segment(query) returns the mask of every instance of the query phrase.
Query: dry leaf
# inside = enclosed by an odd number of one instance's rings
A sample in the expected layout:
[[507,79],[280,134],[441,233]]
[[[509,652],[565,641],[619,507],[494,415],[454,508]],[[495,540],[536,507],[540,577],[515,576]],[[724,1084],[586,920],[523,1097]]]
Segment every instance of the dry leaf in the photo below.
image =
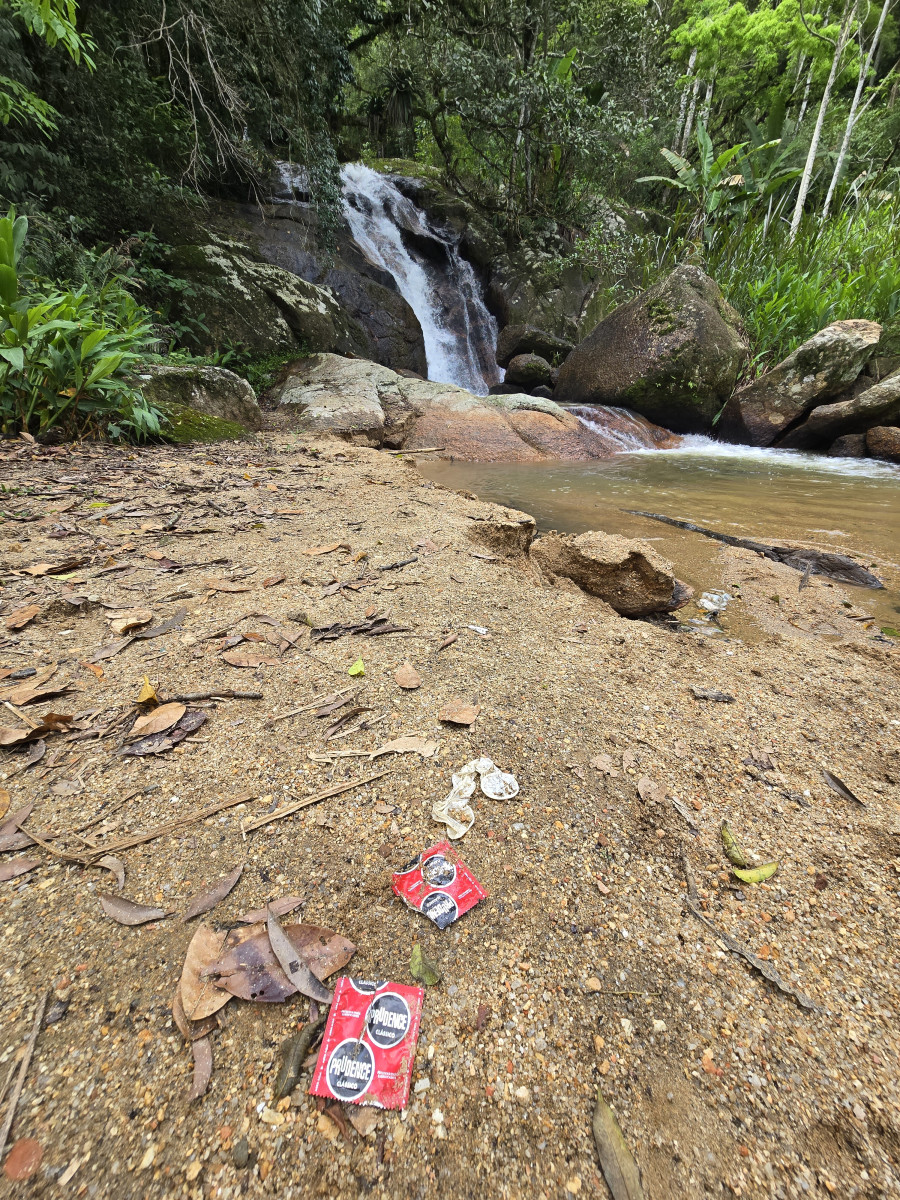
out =
[[128,737],[146,736],[166,731],[179,721],[186,711],[186,705],[176,702],[170,702],[161,705],[148,714],[138,717],[129,731]]
[[180,981],[176,988],[172,1004],[172,1013],[175,1024],[186,1041],[190,1042],[214,1032],[219,1026],[218,1018],[214,1015],[195,1021],[189,1019],[184,1011]]
[[593,1133],[603,1173],[613,1200],[645,1200],[637,1164],[627,1145],[615,1116],[599,1092],[592,1122]]
[[303,554],[310,556],[314,556],[328,554],[340,549],[350,550],[349,544],[345,543],[336,542],[328,545],[315,547],[299,551]]
[[206,1036],[192,1042],[192,1050],[194,1066],[192,1086],[189,1099],[193,1101],[198,1099],[204,1095],[210,1082],[213,1066],[212,1046],[209,1037]]
[[263,588],[270,588],[285,581],[286,577],[285,573],[281,573],[265,578],[262,583]]
[[93,673],[100,682],[105,678],[105,673],[102,667],[85,661],[80,661],[80,665]]
[[111,872],[115,879],[117,885],[120,889],[124,886],[125,880],[125,867],[121,860],[112,855],[105,855],[97,860],[94,865],[102,867]]
[[394,674],[395,681],[401,688],[409,690],[415,689],[421,686],[422,680],[419,674],[409,661],[405,661],[402,665],[398,667]]
[[148,703],[159,704],[159,697],[154,687],[150,682],[148,676],[143,676],[143,683],[135,703],[140,704]]
[[474,705],[458,699],[447,701],[438,714],[438,720],[471,727],[480,712],[480,705]]
[[141,756],[166,752],[204,724],[207,719],[207,714],[201,710],[188,709],[176,724],[166,731],[148,735],[131,744],[119,752],[121,756]]
[[611,756],[607,754],[601,754],[590,760],[589,765],[607,775],[613,775],[614,771],[614,765]]
[[7,789],[0,788],[0,820],[5,817],[9,809],[11,798],[10,793]]
[[116,896],[106,893],[98,893],[98,898],[105,913],[120,924],[131,926],[143,924],[150,921],[162,919],[172,914],[164,909],[143,905],[124,897]]
[[77,780],[62,780],[51,786],[50,790],[52,794],[62,797],[68,797],[80,794],[84,791],[84,785],[81,781]]
[[214,591],[226,593],[242,593],[251,591],[249,586],[237,583],[221,578],[204,578],[201,581],[204,586]]
[[96,662],[108,659],[114,656],[131,644],[133,639],[130,635],[112,642],[106,644],[98,649],[93,655],[91,661]]
[[40,860],[23,857],[19,857],[0,864],[0,882],[5,882],[24,874],[33,869],[40,864]]
[[269,909],[267,916],[267,933],[272,951],[285,974],[297,991],[320,1003],[331,1004],[332,994],[319,980],[313,972],[304,954],[295,947],[288,937],[275,914]]
[[859,799],[847,786],[841,779],[823,768],[822,775],[828,787],[843,798],[865,807],[864,802]]
[[234,870],[213,885],[192,897],[188,902],[187,908],[182,918],[184,923],[210,910],[226,898],[236,885],[241,877],[245,863],[240,863]]
[[[242,999],[264,1002],[280,1002],[297,991],[279,965],[272,950],[268,934],[264,928],[230,950],[208,968],[207,975],[216,981],[216,986]],[[309,965],[314,975],[321,981],[346,965],[355,952],[356,946],[332,930],[309,925],[297,924],[284,926],[284,932],[291,943]],[[255,926],[248,926],[246,932],[251,934]]]
[[244,651],[230,650],[220,656],[223,661],[237,668],[255,668],[261,665],[267,665],[278,666],[280,661],[261,651]]
[[294,911],[304,903],[304,898],[297,896],[284,896],[273,901],[265,908],[252,910],[242,914],[235,919],[238,923],[247,924],[264,923],[267,919],[269,909],[280,918]]
[[188,1021],[199,1021],[211,1016],[229,1002],[232,995],[213,986],[212,981],[200,979],[200,973],[208,968],[221,955],[228,931],[216,931],[206,924],[201,924],[196,929],[187,950],[180,981],[180,999]]
[[11,631],[18,630],[24,627],[38,615],[41,613],[41,608],[38,604],[33,604],[14,612],[6,619],[6,628]]
[[107,614],[107,618],[112,632],[119,636],[123,635],[152,621],[154,615],[151,610],[143,608],[134,608],[132,609],[114,611]]
[[638,792],[642,800],[653,803],[662,803],[665,799],[665,792],[663,787],[646,776],[642,776],[638,782],[637,786]]

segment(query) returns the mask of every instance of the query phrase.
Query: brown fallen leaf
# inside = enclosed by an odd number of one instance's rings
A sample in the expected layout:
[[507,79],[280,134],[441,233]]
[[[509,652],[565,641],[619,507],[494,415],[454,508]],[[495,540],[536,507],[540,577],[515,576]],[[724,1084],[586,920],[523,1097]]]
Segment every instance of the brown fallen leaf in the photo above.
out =
[[35,577],[41,577],[47,575],[58,575],[67,574],[88,563],[88,558],[71,558],[57,564],[51,563],[38,563],[24,569],[26,573]]
[[[280,1002],[297,991],[278,963],[264,927],[212,963],[204,974],[215,982],[217,987],[240,998],[260,1002]],[[347,964],[355,952],[356,946],[332,930],[310,925],[296,924],[283,926],[289,941],[302,956],[320,982]],[[247,926],[248,933],[255,930],[256,926]]]
[[242,914],[235,919],[238,923],[245,924],[265,923],[270,909],[278,917],[282,917],[297,909],[305,902],[303,897],[290,895],[273,900],[267,907],[252,910]]
[[458,699],[454,699],[447,702],[438,713],[438,720],[466,726],[471,726],[477,718],[481,705],[474,705]]
[[72,721],[74,717],[52,713],[45,714],[38,726],[32,729],[20,726],[10,727],[0,727],[0,747],[16,745],[42,739],[48,734],[62,731],[68,723]]
[[200,974],[216,961],[222,953],[228,931],[216,931],[203,922],[196,929],[187,950],[179,985],[180,998],[187,1020],[196,1022],[210,1017],[230,1001],[231,994],[214,986],[211,980],[201,979]]
[[421,677],[409,661],[407,660],[397,668],[394,674],[395,681],[402,689],[411,690],[419,688],[422,683]]
[[92,864],[101,867],[109,871],[115,879],[117,887],[122,888],[125,882],[125,867],[121,860],[112,855],[105,855]]
[[27,821],[34,808],[34,800],[9,814],[0,824],[0,852],[17,847],[6,845],[4,839],[11,836],[20,836],[19,826]]
[[207,721],[207,714],[201,710],[188,709],[180,719],[168,730],[146,736],[119,751],[120,756],[141,756],[164,753],[172,748]]
[[84,667],[93,673],[100,682],[105,678],[105,672],[101,666],[87,662],[88,661],[79,660],[82,667]]
[[204,578],[201,581],[204,586],[213,591],[228,593],[241,593],[248,592],[252,589],[247,585],[238,583],[221,578]]
[[151,610],[144,608],[134,608],[125,610],[118,610],[107,613],[107,618],[112,632],[119,637],[149,623],[153,620],[154,615]]
[[21,629],[38,616],[41,612],[41,608],[38,604],[33,604],[13,612],[7,619],[5,623],[7,630],[13,631]]
[[451,633],[444,638],[437,648],[437,653],[447,648],[453,644],[458,640],[458,633]]
[[286,576],[283,572],[279,574],[273,575],[263,580],[262,584],[263,588],[270,588],[285,581]]
[[193,896],[188,902],[182,921],[186,922],[210,910],[226,898],[240,880],[245,865],[242,861],[231,872],[216,883]]
[[261,665],[268,665],[275,666],[279,665],[279,660],[261,651],[248,651],[229,650],[221,655],[221,660],[237,668],[255,668]]
[[190,1020],[185,1014],[181,992],[181,986],[180,981],[176,988],[172,1004],[172,1015],[176,1026],[186,1041],[190,1042],[214,1032],[219,1026],[218,1018],[214,1014],[197,1021]]
[[117,896],[106,893],[98,893],[98,898],[104,912],[115,921],[123,925],[136,926],[150,921],[163,919],[173,913],[160,908],[140,904],[125,897]]
[[130,636],[137,640],[144,640],[153,639],[180,628],[187,613],[186,608],[179,608],[170,619],[161,624],[136,630]]
[[189,1097],[190,1101],[195,1101],[205,1094],[211,1078],[213,1066],[212,1044],[207,1035],[192,1042],[192,1051],[194,1068],[191,1092]]
[[132,643],[133,639],[130,635],[123,638],[103,645],[92,655],[92,662],[104,661],[114,656],[123,650]]
[[328,554],[340,549],[350,550],[350,545],[346,543],[336,542],[331,544],[305,549],[300,551],[303,555],[314,556]]
[[642,776],[639,780],[637,786],[638,792],[642,800],[653,803],[662,803],[665,799],[665,790],[661,785],[652,780],[647,776]]
[[186,705],[175,702],[170,702],[161,705],[148,714],[138,717],[129,731],[128,737],[147,736],[165,731],[171,728],[186,712]]
[[50,790],[52,794],[61,797],[69,797],[81,794],[84,790],[84,784],[79,780],[68,780],[64,779],[51,786]]
[[0,864],[0,882],[5,882],[18,877],[32,870],[40,864],[40,860],[26,857],[19,857]]
[[590,760],[589,765],[593,768],[598,770],[608,775],[612,775],[614,770],[614,766],[612,758],[607,754],[601,754]]
[[418,753],[424,757],[432,757],[438,749],[438,743],[416,735],[405,735],[386,743],[370,753],[370,758],[373,759],[387,753]]
[[851,801],[863,807],[866,807],[865,803],[856,796],[840,778],[825,769],[822,769],[823,778],[830,789],[843,798]]
[[0,788],[0,820],[5,817],[9,809],[11,800],[10,794],[8,790]]

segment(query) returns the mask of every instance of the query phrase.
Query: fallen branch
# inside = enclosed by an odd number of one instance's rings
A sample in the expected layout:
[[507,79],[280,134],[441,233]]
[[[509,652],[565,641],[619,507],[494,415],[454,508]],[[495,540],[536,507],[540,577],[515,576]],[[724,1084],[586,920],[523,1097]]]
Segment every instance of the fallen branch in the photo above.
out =
[[246,825],[242,825],[242,832],[245,836],[248,832],[292,814],[320,801],[343,793],[372,782],[390,773],[385,770],[363,778],[354,780],[314,794],[262,817],[257,818]]
[[20,1096],[23,1088],[26,1074],[31,1061],[49,996],[49,992],[45,992],[39,1002],[37,1008],[34,1025],[25,1050],[2,1129],[0,1133],[0,1160],[2,1160]]
[[91,857],[91,863],[98,856],[117,852],[137,846],[216,814],[224,810],[246,802],[254,798],[251,793],[242,793],[184,817],[99,848],[97,854]]
[[254,700],[263,699],[262,692],[227,689],[219,689],[210,691],[178,694],[167,698],[167,701],[174,701],[184,703],[215,699],[231,699]]

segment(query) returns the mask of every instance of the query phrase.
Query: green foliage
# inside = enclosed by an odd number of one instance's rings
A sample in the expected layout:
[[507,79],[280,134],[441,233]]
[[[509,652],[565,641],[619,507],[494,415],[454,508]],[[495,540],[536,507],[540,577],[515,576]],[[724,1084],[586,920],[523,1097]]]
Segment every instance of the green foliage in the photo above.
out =
[[106,426],[112,435],[141,439],[159,432],[158,414],[146,404],[134,381],[133,370],[154,334],[145,313],[114,276],[95,291],[86,287],[65,291],[33,276],[21,279],[20,272],[29,222],[12,211],[0,221],[0,428],[7,437],[23,430],[39,436],[54,428],[72,437],[99,432]]

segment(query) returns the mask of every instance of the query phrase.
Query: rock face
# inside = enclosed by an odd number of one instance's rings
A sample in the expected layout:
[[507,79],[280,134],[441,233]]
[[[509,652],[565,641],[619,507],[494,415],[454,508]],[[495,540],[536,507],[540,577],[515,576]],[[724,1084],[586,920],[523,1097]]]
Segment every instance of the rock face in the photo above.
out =
[[[522,394],[479,396],[451,385],[406,377],[370,361],[323,354],[295,362],[271,395],[283,406],[296,407],[299,428],[320,433],[330,432],[358,443],[406,449],[442,446],[444,455],[472,461],[538,461],[551,459],[584,460],[610,457],[622,449],[620,442],[586,426],[577,416],[549,400]],[[648,429],[647,447],[658,445]],[[671,438],[667,431],[659,430],[660,438]]]
[[628,407],[677,432],[702,432],[710,429],[712,420],[732,391],[748,349],[736,312],[726,303],[717,285],[696,267],[680,266],[654,287],[611,313],[573,350],[560,369],[554,398],[563,404],[605,404]]
[[900,428],[892,426],[870,428],[866,434],[866,447],[869,454],[873,457],[891,462],[900,463]]
[[143,393],[148,401],[168,410],[173,406],[186,406],[209,417],[239,425],[254,432],[263,428],[263,416],[252,387],[246,380],[224,368],[207,366],[197,367],[189,365],[179,366],[163,364],[149,367],[143,382]]
[[569,579],[584,591],[603,600],[623,616],[640,617],[673,611],[687,603],[693,593],[692,589],[674,577],[672,566],[645,543],[606,533],[592,531],[576,536],[567,536],[552,532],[537,538],[531,545],[530,555],[545,574]]
[[553,362],[566,357],[574,347],[572,342],[531,325],[518,324],[504,326],[498,337],[496,359],[500,367],[508,367],[512,359],[519,355],[526,354],[538,355]]
[[848,399],[814,407],[802,424],[791,430],[778,441],[778,447],[811,450],[824,447],[839,437],[862,433],[876,426],[885,425],[900,416],[900,370]]
[[836,439],[827,451],[827,455],[833,457],[846,457],[861,458],[866,456],[866,434],[848,434]]
[[496,554],[508,557],[520,558],[527,555],[536,533],[536,523],[531,515],[518,510],[495,508],[490,517],[473,522],[468,532],[469,540],[485,547]]
[[[329,288],[317,286],[284,269],[254,257],[249,245],[211,233],[209,243],[175,247],[170,257],[170,271],[191,283],[194,295],[182,300],[185,320],[202,312],[211,345],[241,345],[262,353],[277,353],[299,349],[365,354],[369,347],[367,338],[359,324],[347,316],[336,295]],[[201,340],[206,336],[198,331]]]
[[551,365],[545,358],[533,353],[525,353],[514,356],[509,363],[506,371],[505,382],[509,385],[517,385],[526,391],[547,383],[550,377]]
[[852,320],[836,322],[820,331],[799,347],[781,363],[735,393],[726,405],[717,431],[724,440],[746,444],[759,445],[786,444],[778,440],[813,409],[836,397],[854,382],[878,344],[882,327],[872,322]]

